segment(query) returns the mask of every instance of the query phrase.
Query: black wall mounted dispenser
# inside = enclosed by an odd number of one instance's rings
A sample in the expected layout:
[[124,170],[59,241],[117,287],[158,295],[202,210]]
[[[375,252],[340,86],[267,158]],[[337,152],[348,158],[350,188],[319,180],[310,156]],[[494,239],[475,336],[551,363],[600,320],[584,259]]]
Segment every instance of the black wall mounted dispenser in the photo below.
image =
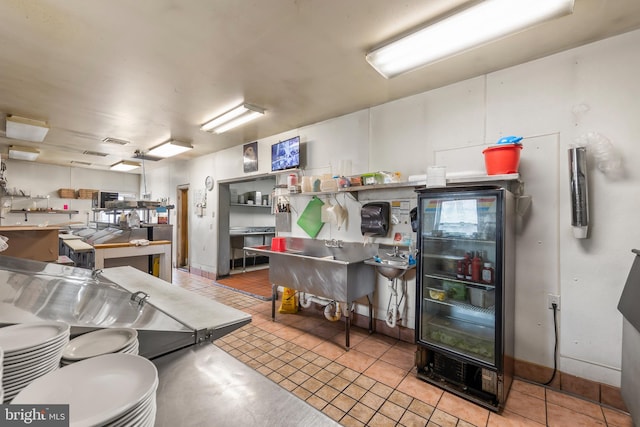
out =
[[362,206],[361,211],[361,234],[369,236],[379,236],[383,237],[388,234],[390,219],[390,202],[371,202]]

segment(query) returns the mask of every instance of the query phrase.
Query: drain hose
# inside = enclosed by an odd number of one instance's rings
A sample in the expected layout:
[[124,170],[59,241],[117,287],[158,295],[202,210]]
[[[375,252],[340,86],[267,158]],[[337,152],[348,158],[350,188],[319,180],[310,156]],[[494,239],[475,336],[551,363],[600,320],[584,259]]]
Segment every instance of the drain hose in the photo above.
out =
[[385,322],[390,328],[395,328],[397,323],[397,318],[398,308],[397,306],[393,306],[388,310]]
[[[397,323],[398,313],[399,309],[398,294],[396,286],[396,278],[389,281],[388,287],[391,293],[389,299],[387,314],[385,319],[385,323],[391,328],[395,328]],[[395,303],[396,304],[392,305],[392,301],[395,297]]]

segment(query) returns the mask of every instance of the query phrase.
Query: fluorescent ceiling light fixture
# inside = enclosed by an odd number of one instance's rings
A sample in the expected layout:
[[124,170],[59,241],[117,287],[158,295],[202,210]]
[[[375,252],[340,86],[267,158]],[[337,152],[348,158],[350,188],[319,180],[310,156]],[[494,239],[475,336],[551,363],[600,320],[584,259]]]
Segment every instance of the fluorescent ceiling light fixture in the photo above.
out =
[[372,51],[366,55],[366,59],[384,78],[391,78],[408,71],[411,71],[428,64],[481,45],[532,26],[543,21],[572,13],[574,0],[487,0],[437,22],[407,36]]
[[248,122],[263,115],[264,115],[265,110],[249,104],[243,104],[221,115],[202,125],[200,130],[211,132],[218,134],[222,133]]
[[49,130],[49,127],[46,122],[26,118],[10,115],[6,116],[6,137],[8,138],[17,139],[25,141],[38,142],[43,142],[46,135]]
[[35,149],[30,147],[26,147],[10,146],[9,149],[9,158],[12,159],[22,160],[35,161],[40,153],[39,151]]
[[110,169],[116,171],[129,171],[137,168],[140,167],[140,163],[129,161],[123,160],[121,161],[116,163],[110,166]]
[[150,149],[146,154],[154,157],[158,157],[165,158],[174,156],[190,150],[194,148],[190,144],[173,140],[170,140]]

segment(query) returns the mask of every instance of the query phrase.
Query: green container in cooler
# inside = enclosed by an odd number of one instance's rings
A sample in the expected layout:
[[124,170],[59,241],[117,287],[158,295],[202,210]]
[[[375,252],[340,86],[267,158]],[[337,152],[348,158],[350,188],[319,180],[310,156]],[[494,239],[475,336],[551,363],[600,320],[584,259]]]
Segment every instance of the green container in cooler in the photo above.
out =
[[467,301],[467,290],[466,286],[462,283],[444,280],[443,282],[443,288],[446,293],[448,298],[455,300],[462,301]]

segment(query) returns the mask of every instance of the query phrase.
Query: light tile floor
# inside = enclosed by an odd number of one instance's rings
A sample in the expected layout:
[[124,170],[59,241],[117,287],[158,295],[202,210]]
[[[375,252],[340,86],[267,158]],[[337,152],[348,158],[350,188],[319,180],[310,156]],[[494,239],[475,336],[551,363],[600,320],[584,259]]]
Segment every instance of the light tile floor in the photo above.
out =
[[628,414],[535,384],[519,380],[514,381],[504,411],[499,415],[418,379],[413,364],[414,345],[381,335],[371,335],[359,328],[352,328],[350,352],[344,349],[344,323],[331,323],[312,309],[294,315],[278,314],[274,323],[271,319],[271,303],[215,285],[213,281],[175,269],[173,283],[198,294],[252,314],[252,322],[213,343],[345,426],[425,426],[429,427],[512,426],[601,426],[632,427],[632,422]]

